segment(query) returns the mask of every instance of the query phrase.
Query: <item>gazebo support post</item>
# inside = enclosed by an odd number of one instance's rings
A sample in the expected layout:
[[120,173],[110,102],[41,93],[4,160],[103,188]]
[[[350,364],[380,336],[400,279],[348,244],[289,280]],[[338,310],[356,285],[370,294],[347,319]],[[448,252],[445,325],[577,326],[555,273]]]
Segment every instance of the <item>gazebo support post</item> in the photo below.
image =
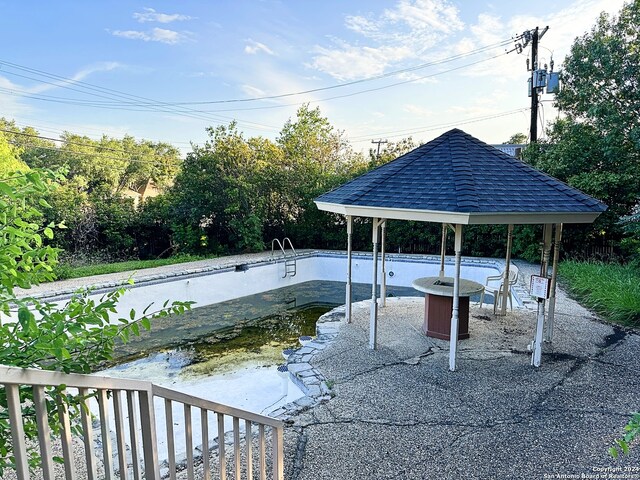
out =
[[450,340],[449,365],[450,371],[455,371],[456,367],[456,358],[458,337],[459,317],[459,298],[460,276],[462,241],[462,224],[455,224],[455,268],[453,292],[452,319],[451,317]]
[[378,280],[377,276],[378,251],[379,229],[382,222],[379,218],[372,218],[372,225],[373,260],[372,271],[372,296],[370,310],[370,334],[369,345],[370,349],[375,350],[377,347],[377,315],[378,311],[377,306],[377,284]]
[[556,224],[555,227],[554,250],[551,282],[548,312],[548,318],[545,332],[544,341],[548,342],[552,342],[553,338],[553,334],[555,314],[556,294],[557,272],[559,257],[562,235],[563,224]]
[[385,244],[386,220],[383,220],[381,226],[381,280],[380,303],[382,307],[386,307],[386,278],[385,259],[386,255]]
[[501,295],[502,295],[502,303],[499,315],[506,316],[506,309],[507,303],[509,296],[509,274],[511,266],[511,255],[513,236],[513,231],[514,227],[512,223],[508,225],[507,236],[506,258],[505,263],[505,272]]
[[[532,360],[531,362],[534,367],[539,367],[541,363],[542,348],[545,319],[545,299],[539,298],[538,301],[537,318],[536,333],[534,341]],[[546,277],[551,246],[552,232],[552,224],[545,224],[543,231],[543,243],[541,269],[541,275]]]
[[351,215],[346,215],[347,225],[347,276],[345,300],[345,315],[347,323],[351,323],[352,317],[352,234],[353,220]]
[[444,222],[442,225],[441,252],[440,267],[439,277],[441,278],[444,277],[445,262],[446,250],[447,230],[447,226]]

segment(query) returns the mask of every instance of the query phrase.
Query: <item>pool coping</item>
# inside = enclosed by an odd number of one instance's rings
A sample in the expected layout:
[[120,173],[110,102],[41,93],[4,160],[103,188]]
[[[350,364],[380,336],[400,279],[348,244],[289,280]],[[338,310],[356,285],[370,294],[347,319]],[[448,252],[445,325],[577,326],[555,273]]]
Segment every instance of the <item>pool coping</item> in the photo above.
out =
[[[63,280],[33,286],[31,289],[16,289],[17,298],[31,298],[58,301],[70,298],[79,291],[89,288],[95,294],[102,294],[119,287],[133,288],[170,282],[177,279],[188,279],[218,273],[234,271],[239,267],[252,268],[259,266],[284,262],[285,258],[281,256],[273,257],[270,251],[261,253],[230,256],[202,261],[190,262],[147,269]],[[402,260],[407,263],[440,263],[440,256],[431,254],[386,253],[387,262]],[[470,266],[482,264],[492,266],[500,271],[504,269],[505,263],[503,259],[484,257],[462,257],[460,264]],[[347,257],[347,251],[310,249],[299,251],[296,258],[300,259],[316,257]],[[373,253],[359,251],[351,253],[353,259],[371,259]],[[525,289],[513,288],[520,302],[524,304],[528,294]],[[454,265],[454,259],[451,255],[445,258],[445,265]],[[128,279],[133,279],[134,285],[128,284]]]

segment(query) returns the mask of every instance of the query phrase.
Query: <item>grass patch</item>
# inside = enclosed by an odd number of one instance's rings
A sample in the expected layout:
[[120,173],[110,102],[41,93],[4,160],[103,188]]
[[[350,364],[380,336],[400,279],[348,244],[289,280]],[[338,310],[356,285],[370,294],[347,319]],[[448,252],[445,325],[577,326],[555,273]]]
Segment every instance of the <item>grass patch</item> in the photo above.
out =
[[640,270],[637,266],[608,264],[593,262],[565,261],[559,265],[559,273],[561,281],[570,293],[586,306],[594,310],[606,319],[623,325],[636,327],[640,326]]
[[109,263],[103,263],[75,266],[66,263],[62,263],[56,266],[54,270],[58,280],[86,277],[89,276],[137,270],[162,266],[189,262],[209,258],[214,258],[211,256],[177,255],[172,257],[160,259],[142,260],[134,260]]

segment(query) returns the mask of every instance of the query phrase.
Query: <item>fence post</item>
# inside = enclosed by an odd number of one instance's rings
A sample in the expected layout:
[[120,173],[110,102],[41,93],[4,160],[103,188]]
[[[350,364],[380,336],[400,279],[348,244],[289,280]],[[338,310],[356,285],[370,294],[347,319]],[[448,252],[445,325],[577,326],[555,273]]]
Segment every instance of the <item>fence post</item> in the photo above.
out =
[[160,480],[160,475],[157,448],[157,441],[154,404],[153,397],[153,385],[149,385],[147,389],[138,391],[140,410],[140,416],[142,433],[144,464],[145,479],[150,480]]

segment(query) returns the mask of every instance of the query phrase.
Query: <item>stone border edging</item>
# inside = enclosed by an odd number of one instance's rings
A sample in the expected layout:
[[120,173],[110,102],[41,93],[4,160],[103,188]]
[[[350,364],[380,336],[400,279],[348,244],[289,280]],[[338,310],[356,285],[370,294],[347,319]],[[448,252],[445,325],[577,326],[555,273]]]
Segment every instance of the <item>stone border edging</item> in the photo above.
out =
[[336,338],[345,318],[345,306],[343,305],[331,310],[320,317],[316,324],[316,339],[301,347],[288,357],[287,364],[290,380],[300,388],[305,395],[294,401],[279,407],[273,411],[269,412],[268,415],[285,420],[302,411],[327,401],[333,397],[332,390],[323,374],[310,363],[314,356],[333,342]]

